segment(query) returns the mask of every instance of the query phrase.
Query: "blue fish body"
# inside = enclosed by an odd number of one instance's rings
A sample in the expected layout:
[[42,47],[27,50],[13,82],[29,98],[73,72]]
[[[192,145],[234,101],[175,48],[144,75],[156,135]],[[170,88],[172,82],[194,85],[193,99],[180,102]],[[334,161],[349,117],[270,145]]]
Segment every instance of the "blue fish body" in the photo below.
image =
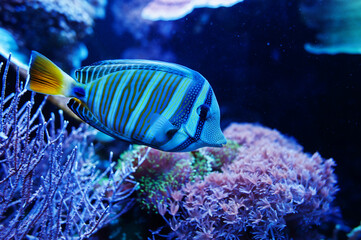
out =
[[[47,72],[54,71],[54,66],[49,70],[44,70],[45,66],[53,63],[39,53],[33,52],[30,63],[28,89],[48,94],[57,94],[72,97],[67,106],[84,121],[101,131],[113,137],[134,143],[147,145],[160,150],[174,152],[191,151],[204,146],[221,147],[226,141],[220,127],[220,110],[214,93],[208,81],[197,72],[185,67],[175,64],[157,61],[141,60],[112,60],[99,62],[81,68],[75,71],[76,81],[59,69],[54,78],[49,80],[41,76],[42,72],[49,79]],[[48,81],[51,86],[38,86]],[[57,88],[53,87],[54,83],[61,86]]]

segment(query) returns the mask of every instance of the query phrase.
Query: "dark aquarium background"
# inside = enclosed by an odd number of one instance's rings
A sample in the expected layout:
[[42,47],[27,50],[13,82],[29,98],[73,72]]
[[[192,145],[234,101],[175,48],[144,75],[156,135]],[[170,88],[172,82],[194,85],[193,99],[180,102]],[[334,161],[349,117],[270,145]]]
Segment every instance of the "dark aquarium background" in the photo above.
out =
[[[173,20],[149,20],[142,17],[142,10],[152,1],[146,0],[133,0],[83,1],[88,3],[87,7],[76,9],[82,0],[74,1],[75,7],[61,10],[63,0],[57,5],[45,0],[27,1],[4,0],[0,4],[0,27],[11,33],[17,45],[10,44],[8,38],[0,37],[0,46],[4,47],[3,62],[8,56],[4,53],[10,50],[15,58],[26,65],[31,50],[39,51],[71,73],[76,68],[102,60],[127,58],[160,60],[177,63],[198,71],[209,81],[217,97],[221,112],[221,126],[224,130],[232,123],[252,123],[274,129],[303,146],[303,152],[311,154],[317,152],[325,159],[331,158],[335,161],[334,172],[337,178],[337,192],[332,203],[332,213],[321,224],[312,225],[309,229],[317,229],[318,234],[312,234],[306,239],[348,239],[346,234],[359,225],[361,218],[361,160],[360,156],[361,142],[361,24],[361,2],[356,0],[346,6],[335,0],[318,0],[314,1],[300,0],[245,0],[232,6],[211,8],[203,7],[195,8],[191,13]],[[136,200],[133,207],[116,222],[110,222],[91,236],[100,239],[144,239],[148,237],[158,239],[172,232],[172,226],[161,230],[159,235],[151,233],[148,229],[155,230],[167,224],[159,212],[142,207]],[[128,149],[128,145],[114,141],[107,142],[94,138],[95,153],[107,160],[110,151],[114,152],[113,162],[117,160],[122,152]],[[304,239],[296,230],[298,223],[287,219],[287,234],[261,236],[250,232],[235,234],[239,239],[252,239],[256,237],[263,239]],[[50,116],[50,112],[57,112],[58,108],[48,101],[44,108],[44,116]],[[196,234],[191,237],[176,235],[184,239],[212,239]],[[180,9],[180,1],[163,1]],[[15,78],[15,69],[12,65],[7,79]],[[11,212],[7,212],[0,219],[0,230],[4,227],[2,223]],[[66,115],[71,125],[79,126],[79,122]],[[225,234],[213,239],[233,239]],[[222,231],[230,232],[228,224]],[[26,79],[25,71],[19,78]],[[11,84],[8,79],[7,88],[11,89]],[[133,160],[133,156],[122,157]],[[149,162],[147,168],[154,168]],[[30,6],[38,3],[37,8]],[[359,235],[352,239],[361,239]],[[252,228],[249,224],[245,229]]]

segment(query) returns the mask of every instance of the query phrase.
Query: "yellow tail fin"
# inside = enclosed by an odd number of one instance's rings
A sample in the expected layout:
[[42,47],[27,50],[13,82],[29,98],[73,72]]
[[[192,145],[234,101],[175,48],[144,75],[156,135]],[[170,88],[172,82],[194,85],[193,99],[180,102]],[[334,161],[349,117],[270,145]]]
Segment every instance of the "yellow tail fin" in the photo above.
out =
[[60,95],[69,96],[71,92],[71,88],[76,81],[63,71],[51,61],[47,58],[41,54],[35,51],[32,51],[29,66],[28,77],[28,81],[27,89],[37,92],[45,94],[54,95]]

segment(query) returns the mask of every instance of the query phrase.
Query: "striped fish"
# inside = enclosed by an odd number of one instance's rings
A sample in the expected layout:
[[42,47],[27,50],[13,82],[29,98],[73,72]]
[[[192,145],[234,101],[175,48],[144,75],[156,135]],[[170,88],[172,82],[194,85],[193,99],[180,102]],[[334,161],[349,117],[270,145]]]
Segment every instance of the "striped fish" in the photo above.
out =
[[30,59],[27,89],[44,94],[67,96],[71,98],[67,105],[73,112],[85,122],[112,137],[134,143],[147,145],[160,150],[173,152],[190,151],[206,146],[217,147],[222,147],[226,140],[220,129],[220,110],[214,93],[208,81],[197,72],[185,67],[175,64],[157,61],[141,60],[111,60],[98,62],[78,69],[75,73],[76,80],[71,77],[40,53],[33,51]]

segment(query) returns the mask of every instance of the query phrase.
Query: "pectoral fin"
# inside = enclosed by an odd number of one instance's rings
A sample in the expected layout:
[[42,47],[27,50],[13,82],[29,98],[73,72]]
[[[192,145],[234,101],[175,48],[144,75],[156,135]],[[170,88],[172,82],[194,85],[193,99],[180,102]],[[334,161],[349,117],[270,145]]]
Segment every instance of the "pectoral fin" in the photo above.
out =
[[151,126],[152,132],[154,136],[151,143],[156,146],[160,146],[164,144],[170,140],[175,134],[179,129],[170,122],[167,118],[162,115],[158,114],[153,114],[152,118],[151,119]]

